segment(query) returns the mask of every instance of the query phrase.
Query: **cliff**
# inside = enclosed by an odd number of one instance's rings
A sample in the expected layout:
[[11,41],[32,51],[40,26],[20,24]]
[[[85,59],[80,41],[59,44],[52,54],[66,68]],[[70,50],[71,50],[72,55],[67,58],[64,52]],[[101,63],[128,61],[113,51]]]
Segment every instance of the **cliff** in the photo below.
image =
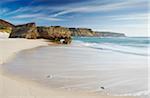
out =
[[8,22],[4,20],[0,19],[0,32],[6,32],[10,33],[12,29],[13,27],[14,29],[14,25],[9,22]]
[[125,37],[125,34],[121,33],[107,32],[93,31],[91,30],[93,29],[85,28],[69,28],[70,32],[71,30],[71,35],[77,37],[77,36],[82,37]]
[[0,19],[0,25],[6,27],[10,27],[12,28],[16,25],[11,24],[11,23],[4,20]]
[[35,39],[39,38],[48,39],[55,42],[60,43],[68,44],[71,43],[71,34],[68,28],[58,26],[44,27],[40,26],[42,27],[37,27],[35,23],[28,23],[26,24],[18,25],[13,28],[11,33],[10,34],[9,38],[24,38],[31,39]]
[[123,33],[119,33],[109,32],[104,32],[96,31],[95,30],[96,36],[101,37],[124,37],[127,36]]
[[91,30],[93,29],[83,28],[69,28],[70,31],[72,36],[76,36],[89,37],[95,36],[97,34],[93,31]]
[[54,41],[59,42],[62,40],[60,39],[64,39],[63,43],[66,44],[72,43],[71,42],[71,33],[69,29],[64,27],[58,26],[51,26],[49,27],[37,27],[38,35],[39,33],[39,38],[49,39]]
[[88,28],[68,28],[71,34],[71,36],[78,37],[125,37],[125,34],[121,33],[107,32],[93,31],[92,29]]
[[71,36],[88,37],[125,37],[125,34],[121,33],[105,32],[93,31],[92,29],[86,28],[70,28],[58,26],[51,26],[47,27],[43,26],[39,26],[37,27],[35,23],[29,23],[20,25],[16,25],[16,26],[4,20],[0,19],[0,31],[5,32],[9,32],[10,34],[9,38],[22,38],[33,39],[42,38],[51,40],[57,42],[67,44],[71,43]]
[[39,35],[37,31],[36,24],[34,23],[27,23],[29,24],[18,25],[13,28],[11,33],[10,34],[9,38],[23,38],[32,39],[36,39]]

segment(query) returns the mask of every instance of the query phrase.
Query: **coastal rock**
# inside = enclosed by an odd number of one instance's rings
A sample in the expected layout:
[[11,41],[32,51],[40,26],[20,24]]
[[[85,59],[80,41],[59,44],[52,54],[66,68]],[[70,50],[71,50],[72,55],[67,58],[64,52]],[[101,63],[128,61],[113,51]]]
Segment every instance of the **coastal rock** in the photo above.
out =
[[58,26],[52,26],[48,27],[37,27],[37,31],[39,35],[38,39],[39,38],[49,39],[52,40],[56,42],[61,42],[62,38],[63,39],[65,40],[61,43],[67,44],[71,43],[71,33],[69,29],[64,27]]
[[12,24],[11,23],[6,21],[2,19],[0,19],[0,25],[6,27],[11,27],[12,28],[16,26]]
[[125,37],[125,34],[121,33],[105,32],[93,31],[92,29],[86,28],[70,28],[58,26],[52,26],[48,27],[42,26],[37,27],[35,23],[29,23],[21,25],[16,25],[16,26],[4,20],[0,19],[0,31],[5,32],[9,32],[10,34],[9,38],[22,38],[33,39],[42,38],[51,40],[55,42],[66,44],[72,43],[71,42],[72,39],[71,36],[80,37]]
[[69,28],[70,32],[71,30],[71,35],[74,36],[79,36],[86,37],[90,37],[95,36],[95,32],[93,31],[91,30],[93,29],[83,28]]
[[95,32],[96,36],[103,37],[125,37],[125,34],[121,33],[108,32],[101,32],[97,31]]
[[69,28],[70,32],[71,30],[71,35],[77,37],[77,36],[80,37],[125,37],[125,34],[121,33],[107,32],[106,32],[92,31],[92,29],[86,28]]
[[39,36],[37,32],[36,24],[34,23],[27,23],[29,24],[18,25],[13,28],[11,33],[10,34],[9,38],[24,38],[31,39],[35,39]]
[[16,26],[4,20],[0,19],[0,32],[5,32],[10,33],[12,29],[13,28]]
[[[63,27],[59,26],[54,26],[46,27],[42,26],[36,27],[36,24],[34,23],[27,23],[29,24],[18,25],[13,28],[11,33],[10,34],[9,38],[22,38],[33,39],[42,38],[51,40],[58,43],[68,44],[71,43],[71,33],[68,28]],[[62,40],[63,38],[63,42]]]

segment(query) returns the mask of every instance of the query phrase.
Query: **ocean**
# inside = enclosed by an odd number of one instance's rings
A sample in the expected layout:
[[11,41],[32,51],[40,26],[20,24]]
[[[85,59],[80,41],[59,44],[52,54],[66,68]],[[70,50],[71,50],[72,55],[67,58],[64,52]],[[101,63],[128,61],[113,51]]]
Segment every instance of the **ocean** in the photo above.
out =
[[117,37],[106,38],[102,38],[94,37],[96,38],[90,37],[75,37],[74,40],[77,40],[81,42],[84,42],[83,45],[88,47],[98,49],[102,49],[111,51],[124,53],[138,55],[146,56],[150,55],[148,53],[148,49],[150,46],[149,41],[150,43],[150,38],[148,37],[121,37],[115,38]]
[[50,46],[40,47],[32,49],[22,51],[16,55],[14,59],[3,65],[4,70],[9,73],[29,80],[34,81],[44,86],[56,89],[61,89],[70,91],[76,91],[91,92],[98,93],[103,95],[126,96],[139,96],[145,98],[149,95],[148,88],[148,58],[150,55],[148,52],[150,45],[149,44],[150,38],[142,37],[120,37],[108,38],[86,37],[74,37],[71,45],[64,45]]

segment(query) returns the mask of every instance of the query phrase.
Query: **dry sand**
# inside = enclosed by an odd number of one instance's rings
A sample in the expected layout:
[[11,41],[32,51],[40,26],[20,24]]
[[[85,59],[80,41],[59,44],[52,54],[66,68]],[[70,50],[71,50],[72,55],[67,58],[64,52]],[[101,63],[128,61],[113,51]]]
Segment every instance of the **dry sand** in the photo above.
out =
[[[0,65],[0,98],[117,98],[114,96],[102,96],[94,94],[84,93],[75,92],[59,91],[53,90],[49,88],[50,89],[41,86],[34,83],[33,83],[26,81],[20,80],[22,79],[15,78],[12,76],[7,76],[3,74],[3,71],[1,67],[3,65]],[[7,39],[0,39],[0,62],[1,64],[4,63],[14,56],[18,52],[25,49],[28,49],[40,46],[45,46],[49,44],[43,40],[36,40],[18,39],[9,39],[5,38]],[[134,98],[132,97],[116,97],[119,98]],[[1,34],[1,36],[8,37],[8,35]]]

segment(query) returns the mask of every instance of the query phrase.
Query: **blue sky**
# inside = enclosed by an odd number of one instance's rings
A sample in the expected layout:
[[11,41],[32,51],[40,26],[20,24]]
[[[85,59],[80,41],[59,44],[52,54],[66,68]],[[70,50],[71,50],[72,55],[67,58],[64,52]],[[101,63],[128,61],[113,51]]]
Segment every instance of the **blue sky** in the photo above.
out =
[[21,24],[29,22],[36,22],[38,26],[39,25],[51,26],[52,25],[57,25],[69,27],[80,27],[91,28],[96,31],[106,31],[119,32],[124,33],[129,36],[148,36],[148,15],[150,15],[148,11],[148,0],[1,0],[0,3],[0,18],[7,20],[15,24]]

